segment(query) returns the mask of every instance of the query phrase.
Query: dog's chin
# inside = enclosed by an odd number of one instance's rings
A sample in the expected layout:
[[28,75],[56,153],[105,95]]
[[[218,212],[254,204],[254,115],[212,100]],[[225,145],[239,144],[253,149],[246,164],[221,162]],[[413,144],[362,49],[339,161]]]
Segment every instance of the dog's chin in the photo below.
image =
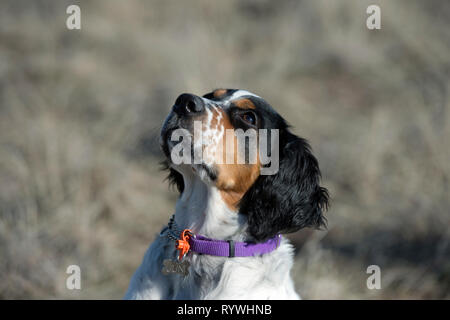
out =
[[217,180],[217,172],[214,167],[214,166],[203,163],[200,164],[192,166],[192,168],[193,172],[197,175],[204,181],[208,183],[212,183]]
[[178,128],[172,128],[168,129],[166,128],[161,132],[160,141],[160,147],[163,152],[166,159],[166,164],[171,168],[180,173],[184,175],[193,175],[197,176],[202,180],[206,182],[214,182],[217,178],[217,173],[214,165],[208,164],[202,161],[201,163],[194,163],[194,159],[191,157],[191,163],[185,163],[177,164],[172,161],[172,149],[182,141],[173,141],[170,139],[173,131]]
[[197,164],[174,164],[171,160],[169,156],[167,159],[167,165],[172,169],[183,175],[185,177],[197,177],[204,182],[208,184],[214,183],[217,179],[217,171],[213,165],[209,165],[205,163]]

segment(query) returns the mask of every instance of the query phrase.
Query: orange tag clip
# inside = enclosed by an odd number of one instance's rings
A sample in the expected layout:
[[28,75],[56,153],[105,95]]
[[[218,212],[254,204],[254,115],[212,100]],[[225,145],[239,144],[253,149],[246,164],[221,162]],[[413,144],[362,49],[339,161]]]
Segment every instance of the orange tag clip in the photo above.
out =
[[179,240],[177,240],[175,246],[178,251],[179,249],[179,259],[180,261],[189,250],[190,248],[189,239],[191,235],[191,230],[187,229],[184,229],[181,234]]

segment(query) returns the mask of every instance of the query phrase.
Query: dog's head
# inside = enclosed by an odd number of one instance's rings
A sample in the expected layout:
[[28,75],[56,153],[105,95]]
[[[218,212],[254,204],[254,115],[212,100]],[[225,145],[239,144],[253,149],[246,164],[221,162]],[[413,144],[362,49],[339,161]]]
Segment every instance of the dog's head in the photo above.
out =
[[188,171],[197,175],[206,183],[214,186],[219,190],[224,201],[229,207],[247,216],[248,232],[255,240],[262,241],[276,234],[293,232],[305,227],[319,228],[325,225],[324,211],[328,206],[328,191],[320,185],[320,172],[318,164],[307,141],[291,133],[285,120],[262,98],[244,90],[218,89],[201,97],[190,94],[183,94],[178,97],[162,128],[161,135],[161,147],[167,158],[170,180],[183,192],[184,182],[182,173]]

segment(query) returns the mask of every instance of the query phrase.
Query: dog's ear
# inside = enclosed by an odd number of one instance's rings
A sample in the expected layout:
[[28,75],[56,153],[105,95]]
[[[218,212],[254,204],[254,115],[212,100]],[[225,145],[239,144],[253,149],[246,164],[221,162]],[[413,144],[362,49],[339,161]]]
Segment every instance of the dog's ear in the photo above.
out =
[[327,224],[322,212],[328,208],[329,198],[328,191],[319,185],[321,175],[317,160],[313,155],[307,141],[286,131],[279,141],[280,151],[279,171],[273,175],[260,175],[243,197],[240,203],[240,212],[247,215],[249,233],[256,241],[262,241],[279,233],[290,233],[305,227],[321,228]]

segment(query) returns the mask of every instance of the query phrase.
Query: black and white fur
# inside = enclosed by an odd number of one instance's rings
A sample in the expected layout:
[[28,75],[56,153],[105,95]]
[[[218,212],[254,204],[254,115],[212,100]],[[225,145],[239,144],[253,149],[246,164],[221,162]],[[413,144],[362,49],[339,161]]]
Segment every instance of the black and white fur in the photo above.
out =
[[[253,107],[249,112],[253,112],[257,118],[256,127],[269,129],[275,128],[280,130],[280,160],[279,171],[274,175],[259,175],[242,195],[234,208],[229,206],[224,199],[224,192],[216,181],[221,174],[215,166],[174,165],[167,161],[170,181],[176,185],[180,193],[175,209],[175,220],[178,227],[191,229],[195,233],[214,239],[257,242],[264,241],[278,233],[290,233],[305,227],[319,228],[326,225],[323,212],[328,206],[328,191],[319,185],[320,173],[318,163],[307,142],[291,133],[285,121],[269,104],[260,97],[243,90],[226,90],[220,89],[200,97],[194,96],[190,99],[197,103],[202,103],[202,108],[219,107],[234,127],[246,126],[233,112],[243,112],[234,108],[234,101],[248,99]],[[163,260],[175,258],[177,254],[172,241],[162,232],[155,240],[147,251],[140,266],[132,277],[125,299],[298,299],[290,273],[293,263],[293,247],[285,237],[276,250],[261,256],[228,258],[190,253],[185,257],[190,263],[189,275],[185,278],[179,274],[165,275],[161,273]],[[166,139],[171,128],[180,127],[188,127],[186,118],[193,115],[181,113],[175,109],[187,103],[179,97],[162,130],[162,148],[165,154],[169,156],[170,146]],[[191,105],[191,111],[199,111]]]

